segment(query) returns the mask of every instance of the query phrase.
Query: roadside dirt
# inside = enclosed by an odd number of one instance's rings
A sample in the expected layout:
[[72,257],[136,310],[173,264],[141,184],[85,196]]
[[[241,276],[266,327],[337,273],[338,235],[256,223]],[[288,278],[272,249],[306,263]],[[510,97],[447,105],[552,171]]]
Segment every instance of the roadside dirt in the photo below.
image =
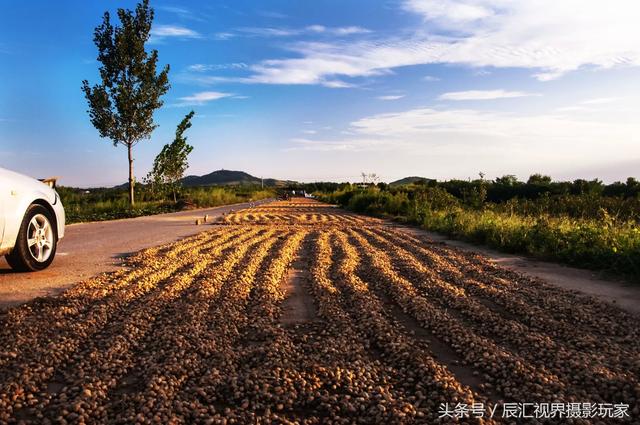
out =
[[283,289],[285,292],[285,298],[282,304],[282,308],[281,323],[286,326],[311,322],[316,320],[316,314],[312,296],[310,294],[309,284],[311,279],[309,274],[310,262],[310,250],[309,241],[303,245],[298,254],[283,283]]

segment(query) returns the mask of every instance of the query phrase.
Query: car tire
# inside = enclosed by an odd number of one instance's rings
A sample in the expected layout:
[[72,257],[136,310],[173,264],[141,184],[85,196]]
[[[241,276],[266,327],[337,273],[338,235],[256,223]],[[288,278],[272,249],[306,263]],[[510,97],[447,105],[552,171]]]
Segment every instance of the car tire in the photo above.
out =
[[55,256],[58,239],[56,223],[52,214],[48,209],[41,205],[33,204],[28,208],[22,221],[16,243],[11,253],[6,255],[6,259],[10,266],[17,271],[36,271],[45,269],[51,264]]

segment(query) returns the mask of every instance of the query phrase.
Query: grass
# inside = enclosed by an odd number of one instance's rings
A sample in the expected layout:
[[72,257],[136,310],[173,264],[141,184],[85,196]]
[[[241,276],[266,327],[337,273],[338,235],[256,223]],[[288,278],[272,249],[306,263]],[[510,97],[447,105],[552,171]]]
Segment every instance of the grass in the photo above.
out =
[[607,270],[630,276],[640,277],[640,231],[635,223],[630,222],[606,224],[599,220],[562,218],[544,216],[536,217],[527,217],[487,211],[470,211],[462,209],[454,211],[432,211],[424,217],[421,225],[426,229],[446,234],[452,237],[486,245],[511,253],[522,253],[567,264],[598,270]]
[[249,187],[240,186],[236,187],[201,187],[184,189],[178,202],[171,201],[154,197],[142,190],[136,194],[138,199],[134,207],[129,206],[126,189],[93,189],[89,190],[65,187],[57,188],[64,205],[68,224],[92,221],[100,221],[135,217],[179,211],[190,208],[204,208],[263,199],[275,196],[273,191]]
[[317,194],[321,200],[338,204],[353,211],[385,216],[421,226],[425,229],[445,234],[451,237],[485,245],[505,252],[525,254],[543,259],[590,269],[611,272],[637,280],[640,276],[640,229],[637,221],[616,219],[609,215],[606,210],[601,211],[597,218],[572,217],[568,215],[555,215],[543,212],[536,214],[522,214],[511,212],[502,204],[485,204],[480,208],[472,208],[441,189],[430,189],[418,196],[409,197],[405,192],[392,193],[371,188],[372,189]]

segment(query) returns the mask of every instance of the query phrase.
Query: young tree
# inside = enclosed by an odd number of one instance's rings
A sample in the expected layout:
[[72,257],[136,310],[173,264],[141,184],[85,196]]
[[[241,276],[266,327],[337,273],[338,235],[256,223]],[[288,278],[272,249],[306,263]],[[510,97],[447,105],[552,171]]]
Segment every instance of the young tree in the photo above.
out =
[[132,206],[135,202],[134,191],[133,157],[132,149],[140,141],[148,138],[157,126],[153,120],[153,112],[164,104],[160,99],[168,90],[170,86],[168,80],[169,65],[165,66],[160,72],[156,73],[158,53],[155,49],[148,53],[145,49],[145,44],[149,39],[154,13],[147,0],[143,0],[134,11],[119,8],[117,13],[122,26],[112,26],[109,13],[105,12],[102,24],[95,29],[94,41],[98,49],[98,61],[102,64],[99,69],[102,83],[90,87],[88,81],[84,79],[82,88],[89,105],[88,111],[92,123],[102,137],[111,139],[115,147],[120,144],[127,148],[129,169],[129,199]]
[[194,115],[194,111],[190,111],[184,118],[177,127],[175,139],[172,143],[165,145],[154,161],[153,169],[150,173],[148,180],[153,184],[165,186],[172,192],[174,201],[177,202],[177,192],[180,186],[180,182],[188,166],[187,156],[192,152],[193,147],[187,143],[187,139],[184,135],[184,132],[191,127],[191,119]]

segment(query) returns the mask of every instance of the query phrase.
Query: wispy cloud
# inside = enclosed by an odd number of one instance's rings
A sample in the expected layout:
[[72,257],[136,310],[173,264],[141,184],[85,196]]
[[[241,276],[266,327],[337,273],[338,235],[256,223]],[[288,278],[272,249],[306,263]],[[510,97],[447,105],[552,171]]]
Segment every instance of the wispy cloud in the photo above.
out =
[[203,36],[194,30],[187,28],[183,26],[175,25],[156,25],[152,27],[151,33],[151,37],[150,42],[159,42],[167,38],[190,39],[199,39]]
[[312,135],[317,133],[317,131],[315,130],[303,130],[302,133]]
[[[333,139],[300,138],[291,140],[290,150],[318,151],[373,152],[389,151],[404,158],[425,154],[443,164],[461,164],[470,161],[461,168],[477,166],[479,160],[486,160],[495,165],[500,163],[498,159],[509,158],[511,166],[531,167],[531,164],[544,163],[557,170],[566,169],[567,162],[588,164],[640,156],[640,124],[611,122],[594,119],[584,120],[556,114],[526,115],[465,109],[445,109],[419,108],[405,111],[367,116],[351,123],[344,136]],[[615,145],[615,149],[605,149],[611,142]],[[536,150],[530,149],[535,144]],[[576,146],[581,146],[578,152]]]
[[585,106],[575,105],[573,106],[569,106],[556,108],[555,111],[558,112],[580,112],[589,111],[592,109]]
[[576,104],[563,107],[556,108],[555,111],[563,113],[564,112],[591,113],[603,110],[604,105],[616,102],[621,99],[618,97],[601,97],[599,98],[594,98],[581,101]]
[[349,88],[356,87],[356,85],[354,84],[339,80],[325,80],[320,83],[320,84],[326,87],[331,88]]
[[586,105],[596,105],[603,104],[612,103],[620,99],[616,97],[601,97],[603,98],[598,98],[590,99],[580,102],[581,104]]
[[[603,69],[625,66],[640,66],[640,44],[636,42],[640,35],[640,29],[636,18],[640,13],[640,3],[633,0],[620,0],[616,7],[603,7],[599,2],[540,0],[535,2],[480,0],[407,0],[402,3],[405,9],[422,17],[427,24],[414,29],[413,33],[371,40],[371,35],[347,42],[339,40],[320,43],[299,43],[285,47],[298,56],[281,59],[269,59],[255,65],[253,74],[246,81],[273,84],[322,84],[326,81],[348,77],[364,77],[383,74],[399,67],[424,64],[456,64],[481,69],[485,67],[505,68],[510,67],[532,69],[532,76],[542,81],[549,81],[586,66]],[[300,30],[282,29],[263,29],[257,32],[266,35],[300,35]],[[323,26],[316,25],[305,30],[319,32]]]
[[433,22],[440,23],[442,27],[464,29],[469,25],[482,19],[494,16],[490,1],[465,1],[456,0],[452,1],[442,0],[406,0],[404,3],[404,8],[410,11],[423,15],[425,20]]
[[224,98],[235,97],[234,93],[228,93],[212,91],[203,91],[192,95],[179,98],[179,102],[173,106],[181,106],[202,105],[212,101],[217,100]]
[[[255,74],[244,77],[240,76],[220,76],[200,75],[200,73],[187,73],[180,75],[182,81],[204,85],[208,85],[224,83],[263,84],[290,84],[294,85],[317,84],[325,87],[338,89],[358,87],[355,84],[337,79],[330,79],[324,78],[320,80],[311,72],[299,72],[294,75],[279,72],[274,74],[264,75]],[[249,70],[254,72],[260,70],[262,65],[254,65],[249,67]]]
[[251,36],[274,37],[281,37],[292,36],[300,34],[300,30],[282,28],[262,27],[242,27],[235,30],[238,32],[247,35]]
[[431,82],[436,82],[441,80],[440,78],[433,76],[427,75],[422,78],[424,81]]
[[236,36],[234,33],[226,32],[218,32],[213,35],[213,37],[215,40],[219,40],[223,41],[231,39],[235,37]]
[[188,9],[183,7],[167,5],[163,6],[156,6],[156,9],[172,13],[178,16],[183,19],[192,20],[202,22],[206,21],[204,20],[201,15],[193,13],[192,11]]
[[389,148],[388,145],[378,140],[372,139],[361,139],[339,140],[312,140],[304,138],[295,138],[290,140],[292,145],[284,149],[284,151],[304,151],[327,152],[360,152],[380,149],[384,150]]
[[485,69],[475,69],[473,72],[474,75],[479,77],[491,75],[492,74],[491,71],[489,71]]
[[601,3],[576,0],[566,0],[559,3],[553,0],[539,0],[534,2],[482,0],[405,0],[404,8],[422,16],[426,22],[441,29],[462,34],[455,38],[452,51],[443,58],[443,62],[462,63],[474,66],[517,67],[542,69],[533,75],[542,81],[558,78],[566,73],[587,65],[603,68],[640,64],[640,48],[634,41],[640,34],[636,18],[640,12],[640,4],[633,0],[621,0],[613,7],[605,7]]
[[317,33],[321,33],[337,35],[341,35],[364,34],[372,32],[365,28],[357,26],[339,27],[328,27],[321,25],[312,25],[305,28],[308,31]]
[[308,34],[321,34],[335,36],[347,36],[357,34],[366,34],[372,32],[365,28],[357,26],[335,27],[330,27],[315,24],[302,28],[261,27],[242,27],[237,29],[237,32],[250,36],[273,37],[285,37],[298,36]]
[[403,95],[381,95],[383,96],[378,96],[377,99],[382,100],[390,101],[391,100],[397,100],[402,98],[406,96]]
[[453,92],[442,93],[437,99],[444,100],[452,100],[456,101],[471,100],[485,100],[500,99],[533,96],[539,96],[539,94],[522,92],[520,91],[508,91],[500,89],[498,90],[476,90]]
[[249,66],[245,63],[239,62],[234,63],[216,64],[194,64],[187,67],[188,71],[198,72],[202,72],[224,70],[232,70],[245,69]]

